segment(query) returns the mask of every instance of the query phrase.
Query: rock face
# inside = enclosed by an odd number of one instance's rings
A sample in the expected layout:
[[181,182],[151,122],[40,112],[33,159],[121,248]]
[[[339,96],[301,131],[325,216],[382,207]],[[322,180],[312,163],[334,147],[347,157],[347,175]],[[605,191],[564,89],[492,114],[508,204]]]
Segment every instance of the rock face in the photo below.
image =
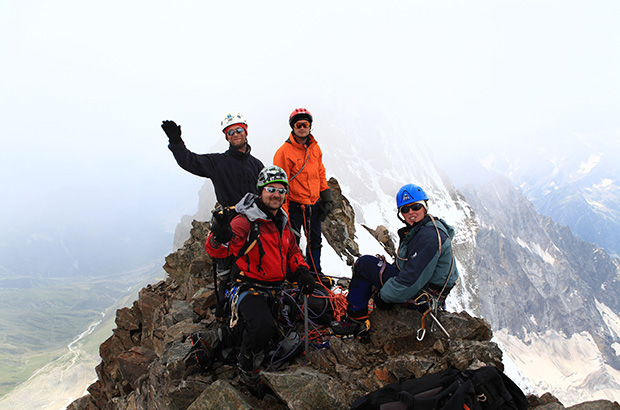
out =
[[333,204],[333,208],[328,218],[322,224],[322,234],[331,246],[341,258],[346,259],[348,265],[353,265],[355,258],[360,256],[359,248],[355,240],[355,214],[353,209],[348,200],[342,194],[339,184],[335,178],[330,178],[328,184],[332,192]]
[[[215,297],[210,270],[211,262],[203,247],[208,233],[208,223],[194,221],[190,238],[181,249],[166,258],[167,280],[144,288],[131,308],[118,309],[114,333],[100,348],[101,362],[96,368],[98,380],[88,388],[88,394],[69,405],[68,410],[119,409],[167,409],[180,410],[233,409],[347,409],[355,399],[401,378],[418,377],[453,366],[461,370],[484,365],[494,365],[502,369],[502,352],[491,339],[492,333],[488,322],[464,313],[440,312],[438,318],[450,336],[426,320],[427,332],[421,342],[417,338],[423,316],[415,310],[397,307],[389,311],[372,311],[370,318],[372,326],[368,342],[330,337],[329,348],[311,349],[306,356],[301,355],[288,362],[262,372],[262,378],[269,392],[261,401],[249,395],[234,365],[216,361],[208,371],[202,372],[187,358],[193,345],[187,340],[190,334],[204,330],[215,322],[213,312]],[[341,242],[340,253],[347,258],[353,258],[358,252],[353,240],[353,214],[347,202],[334,187],[337,182],[329,181],[336,194],[336,209],[325,223],[334,229],[325,234],[329,241]],[[564,408],[555,398],[529,398],[533,406]],[[597,403],[587,408],[614,408],[610,402]]]

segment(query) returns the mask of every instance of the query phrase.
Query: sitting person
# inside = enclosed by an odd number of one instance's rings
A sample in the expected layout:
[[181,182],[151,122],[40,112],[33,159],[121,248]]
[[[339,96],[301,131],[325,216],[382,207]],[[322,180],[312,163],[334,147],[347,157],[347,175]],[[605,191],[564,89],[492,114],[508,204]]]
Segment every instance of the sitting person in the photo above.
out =
[[396,198],[399,219],[407,225],[397,231],[400,239],[395,264],[388,264],[384,258],[367,255],[358,258],[354,265],[352,277],[349,287],[347,315],[341,320],[330,324],[335,335],[352,335],[358,338],[367,337],[370,324],[368,317],[368,303],[375,288],[379,290],[374,296],[375,305],[379,308],[390,308],[391,303],[405,303],[415,298],[423,291],[434,293],[442,299],[446,296],[458,278],[458,272],[454,262],[451,240],[454,230],[443,220],[434,217],[428,213],[428,196],[418,185],[407,184],[398,191]]
[[[278,166],[267,166],[260,171],[257,184],[258,194],[247,193],[234,209],[239,214],[230,221],[223,213],[215,214],[205,248],[208,254],[213,258],[233,257],[233,295],[231,305],[233,316],[237,315],[242,329],[240,352],[237,358],[243,380],[251,393],[258,397],[262,397],[264,392],[259,373],[267,356],[270,343],[278,336],[276,321],[273,316],[274,292],[287,280],[298,283],[301,292],[308,295],[312,294],[315,284],[314,276],[310,272],[290,227],[287,215],[281,208],[285,201],[288,191],[288,181],[286,173]],[[247,242],[252,229],[259,229],[256,242],[248,246]]]

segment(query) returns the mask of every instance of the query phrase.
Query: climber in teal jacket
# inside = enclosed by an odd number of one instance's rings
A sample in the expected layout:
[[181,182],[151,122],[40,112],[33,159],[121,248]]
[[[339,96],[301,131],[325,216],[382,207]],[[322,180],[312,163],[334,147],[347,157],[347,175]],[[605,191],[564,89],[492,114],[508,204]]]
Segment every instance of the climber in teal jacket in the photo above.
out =
[[453,256],[452,241],[454,231],[446,222],[428,213],[428,196],[418,185],[408,184],[400,189],[396,196],[399,219],[407,225],[398,231],[400,240],[395,264],[388,264],[384,258],[367,255],[362,256],[355,262],[352,278],[349,286],[347,316],[330,326],[337,335],[355,335],[359,337],[365,336],[369,330],[368,313],[368,303],[374,291],[378,289],[374,296],[375,305],[379,308],[389,308],[394,303],[404,303],[416,298],[423,290],[444,299],[458,278],[458,273]]

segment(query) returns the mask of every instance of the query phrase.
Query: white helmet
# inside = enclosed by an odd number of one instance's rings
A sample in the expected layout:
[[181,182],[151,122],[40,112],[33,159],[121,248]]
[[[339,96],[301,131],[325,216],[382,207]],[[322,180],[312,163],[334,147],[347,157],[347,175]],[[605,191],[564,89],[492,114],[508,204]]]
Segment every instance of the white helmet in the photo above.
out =
[[236,124],[244,124],[247,128],[247,123],[245,119],[242,114],[238,113],[230,113],[226,115],[226,116],[221,122],[222,131],[223,131],[230,126]]

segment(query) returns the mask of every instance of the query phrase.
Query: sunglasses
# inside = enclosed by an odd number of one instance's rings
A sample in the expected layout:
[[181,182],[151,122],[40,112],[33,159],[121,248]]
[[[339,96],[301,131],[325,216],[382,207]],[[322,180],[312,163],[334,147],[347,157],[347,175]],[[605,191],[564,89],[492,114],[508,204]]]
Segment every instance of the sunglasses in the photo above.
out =
[[419,203],[414,203],[414,204],[401,207],[400,212],[403,214],[409,213],[411,210],[416,211],[418,211],[423,208],[423,205]]
[[232,136],[236,133],[241,134],[245,130],[241,127],[238,128],[229,130],[227,133],[228,136]]
[[305,128],[309,128],[310,126],[311,125],[307,122],[298,122],[294,124],[294,127],[297,129]]
[[272,194],[277,192],[278,193],[281,195],[284,195],[288,193],[288,189],[284,188],[268,187],[263,188],[269,193]]

